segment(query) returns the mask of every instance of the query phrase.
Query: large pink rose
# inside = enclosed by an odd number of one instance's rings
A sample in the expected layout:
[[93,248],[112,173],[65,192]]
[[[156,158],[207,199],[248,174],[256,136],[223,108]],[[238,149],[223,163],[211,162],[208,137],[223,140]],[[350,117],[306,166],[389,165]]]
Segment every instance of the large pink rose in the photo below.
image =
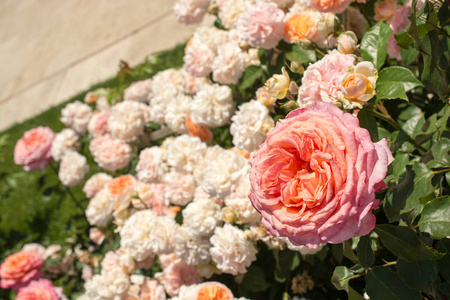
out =
[[41,126],[25,132],[24,136],[17,141],[14,151],[14,162],[19,165],[23,165],[24,171],[32,171],[38,169],[42,169],[50,163],[52,159],[50,152],[53,140],[55,135],[50,128]]
[[21,288],[15,300],[54,300],[67,299],[62,293],[62,288],[58,287],[54,287],[51,281],[44,279],[39,279],[41,280],[31,282],[28,286]]
[[251,160],[252,169],[250,174],[251,188],[250,198],[254,206],[262,215],[262,222],[269,232],[277,236],[287,237],[294,245],[304,245],[310,248],[316,248],[322,243],[339,243],[356,236],[366,235],[374,228],[376,220],[371,211],[380,205],[374,193],[385,186],[383,180],[386,174],[388,166],[393,160],[385,139],[373,144],[366,129],[360,128],[358,119],[352,115],[342,111],[332,104],[318,101],[313,107],[293,111],[284,120],[280,120],[275,127],[267,136],[266,142],[261,145],[259,150]]
[[23,250],[7,257],[4,262],[0,266],[0,287],[4,289],[10,288],[16,290],[26,285],[31,281],[40,278],[43,274],[41,270],[43,266],[44,262],[43,260],[36,251],[27,251]]

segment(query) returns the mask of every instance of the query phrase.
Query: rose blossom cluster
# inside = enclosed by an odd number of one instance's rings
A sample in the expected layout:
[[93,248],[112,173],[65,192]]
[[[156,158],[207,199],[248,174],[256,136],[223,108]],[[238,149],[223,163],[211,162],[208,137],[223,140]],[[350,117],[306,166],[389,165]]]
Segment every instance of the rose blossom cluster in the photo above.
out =
[[11,289],[18,292],[16,299],[24,300],[31,299],[68,300],[63,293],[63,288],[54,286],[52,282],[46,279],[42,278],[44,275],[43,270],[45,263],[45,259],[52,255],[61,248],[58,246],[46,248],[39,244],[25,244],[21,251],[9,255],[0,266],[0,287],[3,289]]
[[[248,178],[249,164],[244,151],[227,150],[217,146],[210,147],[197,137],[186,135],[166,139],[162,145],[150,147],[142,150],[136,168],[137,175],[123,175],[114,178],[104,173],[98,173],[90,178],[83,189],[90,200],[86,213],[89,223],[94,226],[92,236],[97,242],[102,240],[97,236],[106,229],[111,220],[117,227],[116,231],[121,235],[120,247],[107,255],[102,262],[102,272],[85,282],[86,296],[91,297],[104,293],[116,297],[140,293],[130,280],[134,270],[151,268],[157,260],[163,270],[152,278],[145,279],[154,282],[152,289],[162,288],[170,297],[176,297],[183,287],[198,284],[215,273],[221,272],[236,275],[246,273],[247,269],[256,258],[255,236],[241,229],[241,225],[256,226],[260,225],[260,216],[251,204],[248,196],[250,189]],[[182,223],[177,223],[174,218],[181,208]]]

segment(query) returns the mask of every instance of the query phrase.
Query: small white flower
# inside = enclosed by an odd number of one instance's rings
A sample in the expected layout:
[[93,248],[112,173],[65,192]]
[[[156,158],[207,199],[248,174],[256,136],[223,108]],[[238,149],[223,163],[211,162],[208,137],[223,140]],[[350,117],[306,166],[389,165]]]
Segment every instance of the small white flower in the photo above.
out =
[[61,159],[67,151],[72,150],[76,151],[78,147],[77,142],[79,138],[78,134],[73,130],[69,128],[64,128],[61,132],[56,134],[52,144],[51,150],[51,154],[52,158],[56,161],[60,161]]
[[87,129],[89,121],[92,115],[92,111],[89,106],[79,101],[75,101],[75,102],[67,104],[63,110],[62,108],[61,115],[61,122],[67,126],[71,128],[79,134],[85,133]]
[[62,184],[66,186],[74,186],[82,182],[85,176],[89,171],[89,167],[87,163],[86,157],[85,157],[77,152],[73,151],[67,151],[64,155],[61,160],[60,167],[58,174],[58,176]]
[[234,275],[243,274],[247,272],[247,269],[256,258],[257,251],[252,242],[245,239],[244,232],[237,228],[229,224],[226,224],[222,227],[217,227],[213,235],[210,240],[213,246],[210,250],[212,260],[222,272]]
[[192,104],[191,118],[194,123],[210,127],[219,127],[229,123],[235,109],[234,101],[233,101],[231,88],[225,85],[212,84],[214,85],[204,84],[194,97]]

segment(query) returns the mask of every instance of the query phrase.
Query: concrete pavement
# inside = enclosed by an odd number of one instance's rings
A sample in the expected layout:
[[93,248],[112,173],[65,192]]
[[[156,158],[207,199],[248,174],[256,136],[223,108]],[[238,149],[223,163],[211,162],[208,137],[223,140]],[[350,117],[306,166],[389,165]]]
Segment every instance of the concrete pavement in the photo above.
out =
[[0,130],[5,129],[17,122],[23,121],[38,114],[99,82],[112,77],[118,70],[118,64],[121,59],[126,61],[132,66],[144,61],[145,57],[154,52],[168,49],[187,40],[197,26],[186,26],[178,23],[173,15],[172,8],[176,0],[15,0],[1,0],[0,8]]

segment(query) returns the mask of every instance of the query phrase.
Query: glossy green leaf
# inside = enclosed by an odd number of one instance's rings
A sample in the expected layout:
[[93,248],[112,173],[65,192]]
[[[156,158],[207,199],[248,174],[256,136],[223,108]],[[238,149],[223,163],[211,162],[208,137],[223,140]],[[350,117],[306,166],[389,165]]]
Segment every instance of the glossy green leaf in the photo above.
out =
[[406,93],[407,92],[416,87],[423,85],[414,75],[409,69],[402,67],[396,66],[386,68],[380,71],[378,79],[376,83],[376,90],[378,91],[377,98],[380,99],[393,99],[398,98],[408,100]]
[[442,140],[436,141],[433,145],[431,149],[433,158],[434,159],[427,163],[427,167],[428,166],[432,168],[436,168],[449,167],[450,165],[450,139],[444,138]]
[[344,290],[348,292],[348,283],[350,279],[352,279],[355,274],[349,269],[344,266],[337,266],[334,271],[332,276],[331,281],[335,287],[339,290]]
[[400,52],[402,59],[402,64],[408,66],[406,65],[410,65],[414,62],[415,62],[420,52],[414,48],[411,47],[407,49],[400,48]]
[[427,203],[424,207],[422,211],[420,219],[418,223],[420,232],[421,231],[429,233],[432,238],[436,239],[440,239],[450,235],[450,196],[445,196],[433,200]]
[[444,54],[444,49],[437,33],[434,31],[426,35],[422,40],[423,45],[428,54],[423,53],[423,64],[424,62],[423,70],[421,74],[421,80],[426,86],[428,88],[438,94],[440,98],[445,100],[449,95],[449,68],[447,60]]
[[379,22],[367,31],[364,36],[361,42],[361,52],[364,59],[373,63],[375,67],[379,70],[383,65],[385,61],[387,53],[387,46],[388,40],[392,33],[391,29],[385,22]]
[[303,64],[311,62],[316,62],[316,59],[317,60],[315,51],[311,50],[307,50],[305,49],[300,45],[295,45],[292,47],[292,51],[286,53],[286,57],[291,61],[298,61],[302,63]]
[[409,26],[403,30],[395,34],[394,35],[395,38],[398,46],[399,46],[403,49],[409,49],[412,43],[414,43],[414,40],[408,33]]
[[366,270],[371,267],[374,261],[374,257],[372,247],[371,248],[372,241],[370,237],[370,234],[361,237],[357,246],[357,255],[359,262],[364,269],[366,269]]
[[246,89],[250,87],[255,84],[256,81],[261,78],[263,72],[260,66],[251,65],[245,69],[242,79],[242,82],[240,86],[241,89]]
[[366,108],[363,108],[363,109],[359,111],[357,116],[361,127],[367,129],[369,132],[372,142],[377,142],[379,141],[378,134],[378,126],[375,118],[372,111]]
[[395,255],[400,258],[410,261],[429,259],[437,259],[441,257],[437,252],[425,246],[417,236],[415,231],[409,227],[399,226],[395,226],[387,224],[381,224],[376,226],[374,230],[379,236],[383,245]]
[[406,101],[408,101],[408,96],[407,98],[406,92],[403,86],[400,84],[393,82],[395,83],[388,84],[390,83],[383,83],[376,86],[377,94],[377,99],[381,100],[385,99],[389,100],[396,99],[402,99]]
[[428,289],[433,283],[437,274],[437,266],[436,261],[432,260],[418,260],[413,262],[409,262],[400,258],[397,262],[396,266],[398,274],[403,281],[411,288],[416,289],[423,291],[427,291]]
[[420,293],[407,287],[397,274],[393,272],[389,269],[385,267],[376,267],[369,271],[366,277],[366,290],[371,300],[417,300],[421,299]]
[[415,164],[406,166],[406,173],[402,175],[402,179],[399,184],[393,186],[388,189],[383,205],[387,216],[390,222],[399,221],[401,213],[409,212],[414,209],[417,210],[416,215],[421,212],[422,206],[420,202],[420,198],[428,195],[434,191],[432,183],[433,173],[425,164],[418,162],[414,162]]

